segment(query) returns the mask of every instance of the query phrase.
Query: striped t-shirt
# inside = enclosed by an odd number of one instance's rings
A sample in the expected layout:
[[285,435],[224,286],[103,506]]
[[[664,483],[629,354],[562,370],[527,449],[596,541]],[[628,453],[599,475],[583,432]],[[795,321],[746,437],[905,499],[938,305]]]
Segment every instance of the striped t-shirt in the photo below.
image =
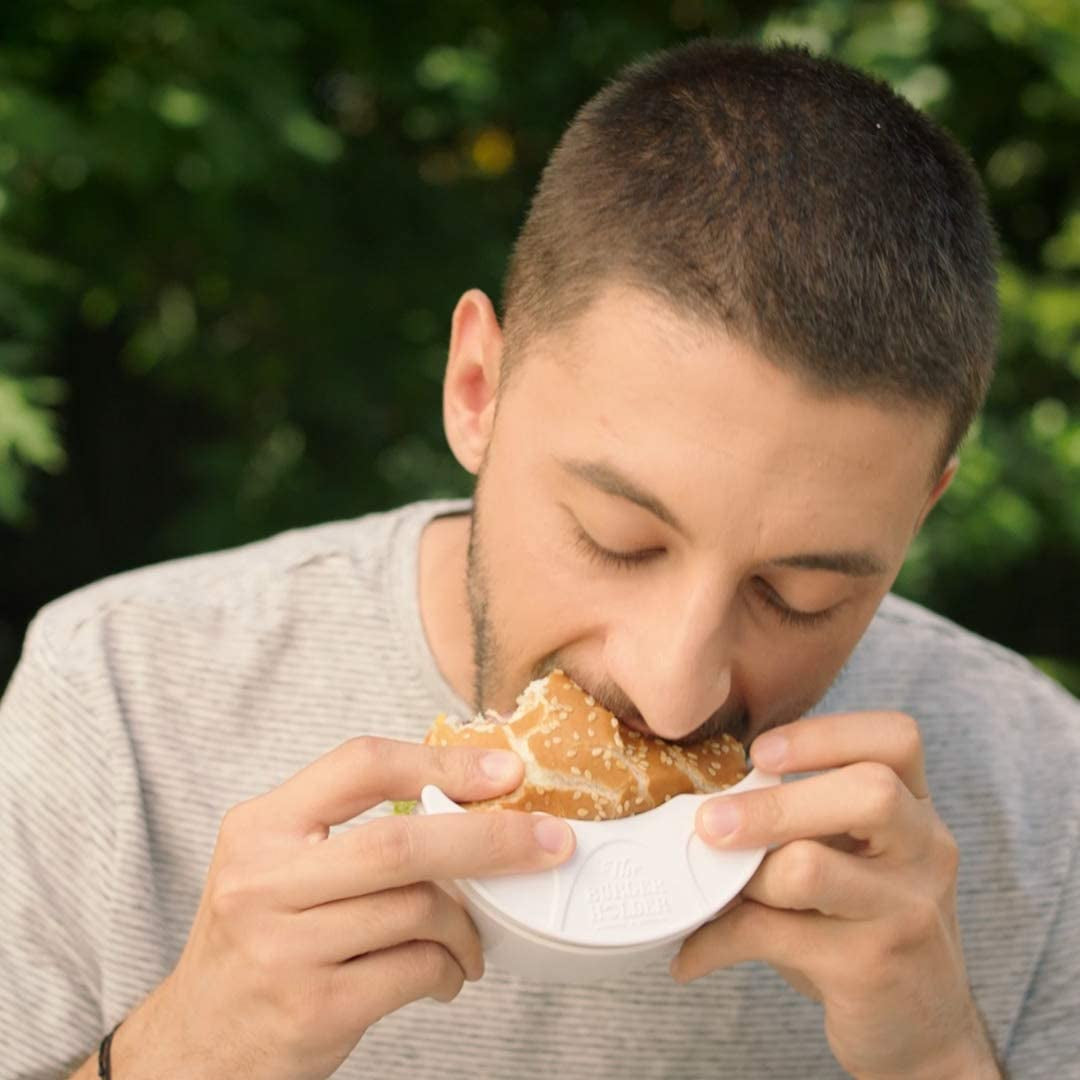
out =
[[[297,530],[234,550],[189,558],[108,578],[46,606],[30,627],[21,660],[0,707],[0,1072],[5,1079],[62,1076],[173,967],[185,943],[224,810],[273,787],[351,735],[365,733],[418,741],[438,711],[470,712],[444,680],[424,637],[417,595],[419,536],[433,515],[465,510],[464,504],[430,502],[356,520]],[[890,595],[817,712],[891,708],[911,713],[922,727],[934,805],[961,847],[958,906],[970,982],[992,1038],[1014,1079],[1080,1077],[1080,705],[1016,654]],[[746,964],[679,987],[662,968],[584,986],[528,982],[491,967],[451,1003],[417,1001],[373,1025],[335,1076],[369,1080],[552,1076],[565,1080],[842,1076],[823,1035],[822,1011],[762,964]]]

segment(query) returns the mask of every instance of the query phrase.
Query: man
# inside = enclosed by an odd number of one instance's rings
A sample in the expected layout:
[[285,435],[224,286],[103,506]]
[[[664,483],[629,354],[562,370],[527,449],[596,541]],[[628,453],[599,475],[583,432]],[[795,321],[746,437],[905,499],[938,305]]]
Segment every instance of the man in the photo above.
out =
[[[956,450],[987,390],[995,350],[994,239],[974,170],[946,135],[881,84],[804,51],[698,41],[628,70],[581,111],[551,159],[511,262],[502,322],[482,292],[466,291],[454,312],[443,405],[450,448],[478,480],[473,504],[426,503],[118,576],[50,605],[36,619],[0,714],[5,746],[0,816],[8,878],[2,896],[0,1016],[12,1076],[112,1073],[118,1080],[149,1077],[661,1076],[1062,1077],[1079,1061],[1077,703],[1020,658],[888,593],[911,539],[956,472]],[[464,800],[514,789],[522,765],[486,775],[478,754],[414,746],[439,710],[509,709],[527,680],[560,665],[626,722],[684,744],[725,729],[741,737],[758,764],[795,777],[779,788],[705,803],[695,826],[708,844],[773,847],[736,905],[690,937],[672,967],[585,987],[528,983],[484,965],[472,922],[432,881],[551,867],[574,849],[561,820],[526,814],[393,818],[385,800],[413,798],[427,781]]]

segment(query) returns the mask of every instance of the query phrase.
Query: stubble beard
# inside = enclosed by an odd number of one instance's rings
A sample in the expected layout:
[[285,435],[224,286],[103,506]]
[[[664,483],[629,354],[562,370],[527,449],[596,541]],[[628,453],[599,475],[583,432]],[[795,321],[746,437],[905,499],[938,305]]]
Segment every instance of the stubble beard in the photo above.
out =
[[470,516],[466,568],[466,587],[471,627],[473,662],[473,707],[478,713],[484,710],[492,670],[497,666],[497,651],[489,611],[489,591],[484,561],[481,549],[478,501],[482,469],[478,477]]

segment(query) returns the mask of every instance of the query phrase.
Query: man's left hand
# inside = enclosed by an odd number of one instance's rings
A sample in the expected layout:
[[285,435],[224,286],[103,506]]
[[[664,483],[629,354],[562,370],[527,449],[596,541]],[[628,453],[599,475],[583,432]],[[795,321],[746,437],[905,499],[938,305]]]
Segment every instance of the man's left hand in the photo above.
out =
[[860,712],[805,718],[761,735],[750,748],[754,766],[779,774],[813,772],[818,774],[768,789],[711,799],[699,808],[695,828],[705,842],[720,849],[773,846],[735,904],[688,938],[670,968],[678,983],[745,961],[760,960],[772,965],[795,989],[824,1005],[825,1032],[838,1063],[859,1078],[1000,1077],[968,984],[956,913],[957,846],[933,807],[926,781],[922,743],[916,721],[901,713]]

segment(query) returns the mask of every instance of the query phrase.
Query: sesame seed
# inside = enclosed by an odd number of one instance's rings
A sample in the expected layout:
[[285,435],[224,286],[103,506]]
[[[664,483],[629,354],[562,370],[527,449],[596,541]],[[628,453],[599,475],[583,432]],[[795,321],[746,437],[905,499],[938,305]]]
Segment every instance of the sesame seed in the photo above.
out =
[[595,699],[590,695],[586,695],[586,703],[589,707],[596,705]]
[[552,743],[557,745],[558,744],[562,741],[561,737],[555,737],[552,739]]
[[595,731],[592,727],[587,729],[587,734],[591,737],[595,737]]
[[580,733],[575,731],[574,733],[573,731],[573,737],[575,741],[580,740]]
[[597,715],[595,711],[590,711],[587,715],[587,722],[593,722],[597,719]]
[[588,817],[588,810],[585,808],[579,808],[577,812],[577,816],[583,818]]
[[544,742],[544,746],[549,748],[552,744],[550,739],[545,739]]
[[575,766],[571,766],[571,773],[574,775],[581,775],[581,770]]
[[575,801],[579,800],[582,796],[582,791],[575,791],[573,794],[573,800]]
[[590,779],[592,779],[592,774],[590,770],[586,769],[584,773],[585,778]]
[[566,751],[566,758],[574,758],[576,755],[576,749],[570,749]]
[[635,799],[635,805],[639,805],[643,804],[645,800],[643,796],[637,796]]
[[668,794],[664,796],[664,801],[665,803],[668,801],[672,798],[672,794]]
[[599,747],[594,747],[591,752],[591,756],[596,757],[600,755],[603,751],[603,748]]

